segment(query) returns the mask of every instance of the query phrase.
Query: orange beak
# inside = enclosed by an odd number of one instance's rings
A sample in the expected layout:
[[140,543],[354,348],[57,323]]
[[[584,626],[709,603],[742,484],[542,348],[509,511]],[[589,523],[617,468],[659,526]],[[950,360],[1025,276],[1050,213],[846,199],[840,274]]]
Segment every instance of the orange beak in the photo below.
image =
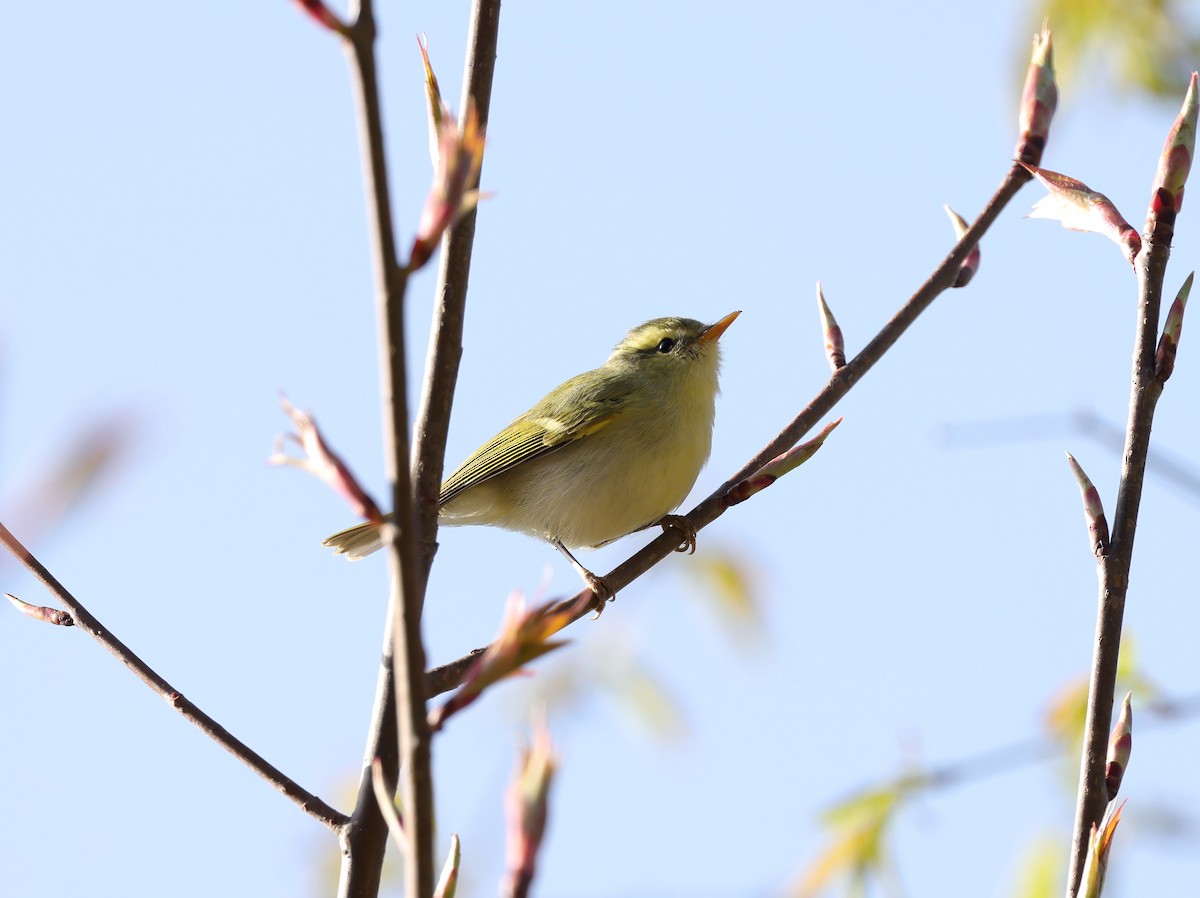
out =
[[716,341],[741,313],[741,309],[730,313],[718,321],[708,327],[698,338],[696,342],[701,345]]

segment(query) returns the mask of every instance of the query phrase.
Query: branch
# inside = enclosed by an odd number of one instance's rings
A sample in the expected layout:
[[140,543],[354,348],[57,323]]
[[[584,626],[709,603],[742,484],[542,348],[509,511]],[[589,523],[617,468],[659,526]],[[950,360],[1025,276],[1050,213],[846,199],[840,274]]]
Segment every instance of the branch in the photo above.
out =
[[1115,689],[1121,634],[1137,520],[1146,469],[1153,414],[1163,387],[1155,375],[1155,352],[1162,288],[1173,232],[1172,224],[1159,221],[1147,233],[1146,250],[1137,260],[1139,291],[1130,408],[1126,431],[1121,475],[1111,537],[1106,551],[1098,558],[1099,604],[1092,662],[1071,859],[1070,894],[1077,892],[1093,824],[1099,825],[1109,800],[1105,783],[1105,765]]
[[231,734],[220,724],[185,697],[118,639],[80,604],[4,525],[0,522],[0,543],[32,573],[70,614],[75,626],[87,633],[127,667],[137,677],[203,733],[257,773],[311,816],[339,834],[350,819],[315,795],[305,790]]
[[[415,441],[412,477],[417,502],[417,539],[421,554],[421,595],[436,548],[438,502],[450,416],[462,352],[462,333],[477,214],[473,208],[448,232],[443,241],[423,391],[414,429]],[[475,0],[472,11],[461,108],[463,118],[473,105],[480,130],[486,134],[497,48],[500,0]],[[480,180],[478,175],[466,189],[478,189]]]
[[[1155,408],[1170,370],[1156,361],[1162,290],[1177,214],[1180,208],[1194,150],[1198,115],[1197,74],[1193,73],[1183,106],[1168,135],[1157,169],[1143,239],[1144,250],[1134,259],[1139,288],[1132,372],[1132,385],[1121,472],[1111,538],[1106,550],[1098,554],[1099,605],[1094,645],[1068,884],[1068,896],[1078,894],[1093,828],[1100,826],[1109,802],[1105,771],[1123,620],[1134,543]],[[1173,363],[1182,311],[1181,304],[1170,341],[1170,356]]]
[[[421,602],[417,588],[409,460],[407,393],[403,315],[408,272],[397,261],[374,51],[376,32],[372,0],[361,0],[352,6],[352,24],[343,32],[353,75],[366,186],[380,339],[381,381],[386,471],[391,484],[394,526],[385,531],[390,574],[389,621],[366,752],[355,809],[342,838],[344,862],[339,883],[339,895],[376,895],[388,834],[373,791],[371,764],[377,756],[387,782],[395,781],[399,770],[409,861],[405,868],[406,894],[414,898],[432,894],[435,878],[433,850],[433,792],[429,742],[422,677],[425,664],[420,628]],[[398,724],[399,757],[396,750],[397,728],[387,724],[393,712]]]
[[[771,460],[794,445],[835,407],[837,403],[896,342],[905,331],[939,294],[954,287],[963,263],[1004,208],[1031,176],[1021,165],[1014,163],[984,210],[927,280],[856,357],[836,371],[803,411],[752,459],[686,516],[697,532],[725,513],[729,489],[758,471]],[[676,550],[679,543],[678,533],[667,531],[602,578],[618,592]],[[431,697],[458,686],[469,666],[483,649],[477,649],[467,655],[428,671],[426,675],[426,692]],[[596,609],[596,597],[586,601],[585,590],[553,609],[576,605],[575,620]]]
[[[406,868],[408,896],[426,896],[433,891],[433,796],[428,727],[422,690],[425,660],[419,627],[428,572],[436,543],[436,491],[440,483],[451,405],[461,351],[462,325],[475,225],[475,211],[465,216],[444,240],[426,379],[417,419],[410,471],[403,329],[403,303],[407,274],[398,263],[390,207],[374,59],[374,28],[372,3],[362,0],[347,37],[356,83],[369,195],[372,199],[372,231],[380,320],[386,451],[399,532],[391,550],[392,590],[388,609],[393,632],[386,640],[356,807],[347,839],[340,895],[376,895],[388,832],[372,788],[372,764],[377,757],[385,780],[396,781],[399,757],[403,756],[401,786],[410,861]],[[499,0],[477,0],[473,11],[462,108],[464,116],[473,103],[481,129],[486,129],[496,53]],[[396,723],[400,732],[400,755],[396,743]]]

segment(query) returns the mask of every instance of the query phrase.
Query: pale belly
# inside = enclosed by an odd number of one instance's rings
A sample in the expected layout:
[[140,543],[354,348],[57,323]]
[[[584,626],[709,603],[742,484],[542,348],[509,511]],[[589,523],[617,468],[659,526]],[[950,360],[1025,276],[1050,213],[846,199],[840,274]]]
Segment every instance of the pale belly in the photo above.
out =
[[660,428],[652,433],[619,420],[595,434],[467,490],[441,510],[441,523],[451,525],[488,524],[562,542],[569,547],[599,546],[656,521],[677,508],[687,496],[708,457],[711,444],[711,426],[685,428],[692,436],[682,437],[679,428]]

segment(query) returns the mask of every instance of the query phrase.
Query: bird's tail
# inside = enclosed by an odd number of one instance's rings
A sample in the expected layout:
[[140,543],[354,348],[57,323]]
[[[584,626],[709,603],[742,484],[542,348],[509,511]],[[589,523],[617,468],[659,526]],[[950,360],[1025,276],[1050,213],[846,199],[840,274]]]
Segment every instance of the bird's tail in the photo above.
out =
[[382,547],[382,540],[378,525],[370,523],[364,523],[339,532],[324,540],[323,545],[334,549],[335,555],[345,555],[349,561],[357,561],[378,550]]

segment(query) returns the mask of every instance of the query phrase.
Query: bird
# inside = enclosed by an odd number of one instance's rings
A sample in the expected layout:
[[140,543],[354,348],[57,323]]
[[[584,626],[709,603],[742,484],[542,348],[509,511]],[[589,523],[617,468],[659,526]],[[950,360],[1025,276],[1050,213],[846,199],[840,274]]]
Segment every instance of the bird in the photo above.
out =
[[[603,604],[615,595],[606,582],[582,565],[569,549],[600,547],[631,533],[657,525],[680,532],[680,551],[695,550],[695,529],[685,518],[671,513],[685,500],[710,454],[720,362],[719,339],[740,313],[739,309],[710,325],[685,317],[657,317],[630,330],[601,366],[562,383],[474,452],[442,484],[439,501],[439,525],[492,525],[546,540],[560,550]],[[379,526],[368,522],[333,534],[322,543],[350,560],[358,560],[383,547]]]

